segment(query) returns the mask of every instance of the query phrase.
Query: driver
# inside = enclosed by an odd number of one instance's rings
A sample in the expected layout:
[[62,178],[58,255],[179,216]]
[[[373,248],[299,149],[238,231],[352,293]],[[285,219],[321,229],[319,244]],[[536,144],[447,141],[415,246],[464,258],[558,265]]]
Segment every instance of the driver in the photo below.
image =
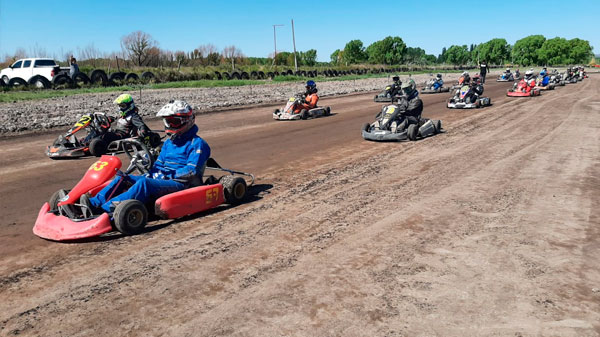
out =
[[81,196],[80,203],[88,207],[95,214],[103,212],[113,212],[116,206],[122,201],[130,199],[135,199],[145,203],[164,195],[202,184],[202,176],[211,151],[207,143],[197,135],[198,128],[195,124],[195,118],[191,106],[184,101],[176,100],[168,103],[158,112],[157,117],[162,117],[165,125],[165,131],[169,138],[164,143],[161,151],[155,163],[148,173],[142,176],[129,175],[125,176],[118,176],[95,196],[91,198],[86,194]]
[[459,84],[465,85],[470,83],[470,79],[471,81],[469,73],[466,71],[461,74],[461,78],[459,78]]
[[114,104],[119,105],[119,117],[114,128],[112,130],[120,139],[139,136],[144,137],[149,134],[149,129],[142,119],[138,112],[138,108],[135,106],[133,98],[130,94],[122,94],[115,99]]
[[443,82],[442,78],[442,74],[440,73],[439,72],[436,76],[436,79],[433,85],[433,89],[436,90],[442,87],[444,82]]
[[418,97],[419,93],[416,88],[416,84],[412,78],[402,83],[401,88],[402,95],[398,103],[399,110],[402,111],[402,115],[408,119],[410,124],[417,123],[421,116],[423,109],[423,104],[422,100]]
[[309,110],[317,107],[317,105],[319,98],[317,94],[318,88],[317,90],[316,83],[312,80],[308,80],[306,83],[306,91],[304,94],[304,98],[303,102],[296,107],[294,111],[296,113],[300,113],[304,109]]

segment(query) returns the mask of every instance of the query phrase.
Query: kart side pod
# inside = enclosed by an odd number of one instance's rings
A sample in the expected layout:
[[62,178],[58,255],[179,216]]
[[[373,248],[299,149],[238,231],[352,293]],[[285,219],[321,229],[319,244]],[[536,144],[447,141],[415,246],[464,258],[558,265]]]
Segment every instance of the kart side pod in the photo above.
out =
[[224,193],[224,188],[222,184],[217,184],[200,186],[184,190],[166,195],[156,200],[155,205],[155,214],[164,219],[170,219],[179,218],[184,216],[201,212],[217,206],[225,202]]

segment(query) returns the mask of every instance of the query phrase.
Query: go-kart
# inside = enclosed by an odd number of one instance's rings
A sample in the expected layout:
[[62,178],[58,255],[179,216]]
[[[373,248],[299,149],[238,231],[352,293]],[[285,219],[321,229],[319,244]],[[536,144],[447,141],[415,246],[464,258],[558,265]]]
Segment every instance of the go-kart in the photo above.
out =
[[507,96],[514,97],[527,97],[538,96],[542,93],[539,89],[535,88],[535,80],[528,81],[522,78],[519,82],[514,84],[512,89],[507,90]]
[[399,95],[400,91],[400,86],[395,83],[392,84],[388,85],[387,85],[383,91],[382,91],[378,94],[374,96],[374,102],[383,102],[381,103],[389,102],[387,103],[392,102],[394,98],[395,98]]
[[293,112],[296,110],[297,106],[303,104],[304,100],[304,93],[297,93],[294,97],[290,97],[288,101],[283,109],[276,109],[273,113],[273,119],[278,120],[298,120],[300,119],[305,120],[309,118],[317,118],[323,116],[330,116],[330,107],[316,107],[312,109],[302,109],[299,113]]
[[117,175],[126,176],[136,170],[143,174],[147,173],[152,166],[154,160],[144,143],[134,139],[125,139],[120,141],[124,151],[130,159],[130,164],[124,173],[120,171],[122,163],[118,156],[104,155],[89,168],[82,179],[70,190],[60,190],[54,193],[40,210],[32,232],[42,238],[57,241],[73,240],[98,236],[116,230],[125,235],[133,235],[142,232],[147,223],[149,210],[162,219],[174,219],[211,209],[225,202],[234,205],[241,203],[245,198],[248,184],[240,175],[251,178],[250,187],[254,182],[254,175],[222,168],[211,158],[207,161],[206,169],[217,170],[226,173],[221,178],[209,176],[202,185],[165,195],[147,204],[134,199],[122,201],[117,205],[112,213],[104,212],[96,216],[84,203],[79,203],[80,197],[87,192],[92,197],[110,183],[111,178]]
[[498,76],[498,77],[496,81],[499,82],[511,82],[515,80],[513,73],[509,73],[505,72]]
[[464,77],[466,76],[461,75],[459,78],[457,83],[450,87],[451,90],[459,89],[463,87],[465,85],[469,85],[471,80],[470,76]]
[[465,85],[455,91],[454,95],[448,99],[447,104],[447,108],[464,109],[478,108],[487,106],[491,105],[491,98],[487,97],[481,97],[481,93],[482,95],[484,90],[482,84],[474,84],[469,85]]
[[521,75],[519,70],[517,69],[514,74],[514,80],[519,80],[521,79]]
[[[59,136],[51,145],[46,148],[46,155],[52,159],[65,158],[72,158],[81,157],[90,154],[97,156],[106,153],[107,145],[103,138],[109,131],[111,124],[115,119],[108,116],[104,113],[96,112],[96,113],[83,115],[67,132]],[[88,133],[79,140],[75,134],[84,130]]]
[[444,87],[443,84],[443,80],[440,79],[440,83],[439,87],[435,88],[435,84],[438,82],[437,78],[430,78],[427,82],[425,86],[420,92],[420,93],[425,94],[431,94],[438,93],[449,92],[450,88],[448,87]]
[[407,140],[416,141],[419,137],[424,138],[441,132],[441,120],[433,120],[421,117],[403,116],[400,106],[393,104],[383,107],[381,112],[377,115],[373,124],[365,123],[361,130],[362,136],[365,140],[378,141],[396,141]]
[[[45,154],[52,159],[78,158],[88,155],[92,155],[98,157],[109,152],[115,152],[121,149],[113,147],[113,141],[122,138],[110,130],[111,125],[114,121],[114,118],[105,114],[100,112],[89,114],[84,114],[66,133],[59,135],[52,145],[46,147]],[[145,139],[146,144],[153,148],[159,148],[162,143],[161,137],[157,133],[152,131]],[[84,131],[88,132],[83,138],[79,139],[76,134]]]
[[566,83],[565,82],[563,79],[563,75],[559,73],[559,72],[555,70],[555,71],[551,73],[550,78],[550,83],[554,84],[556,86],[565,86]]
[[555,88],[555,84],[550,81],[550,76],[548,75],[544,75],[546,76],[539,76],[536,80],[536,84],[535,88],[541,90],[554,90]]

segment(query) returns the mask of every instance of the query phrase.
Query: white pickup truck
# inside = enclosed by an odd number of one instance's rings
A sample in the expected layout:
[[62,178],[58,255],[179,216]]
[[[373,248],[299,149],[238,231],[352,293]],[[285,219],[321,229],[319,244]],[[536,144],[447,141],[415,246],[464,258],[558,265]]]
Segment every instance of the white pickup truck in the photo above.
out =
[[46,58],[28,58],[18,60],[8,67],[0,71],[0,77],[8,86],[31,85],[40,88],[49,88],[54,77],[64,73],[68,74],[68,68],[60,68],[58,64],[52,59]]

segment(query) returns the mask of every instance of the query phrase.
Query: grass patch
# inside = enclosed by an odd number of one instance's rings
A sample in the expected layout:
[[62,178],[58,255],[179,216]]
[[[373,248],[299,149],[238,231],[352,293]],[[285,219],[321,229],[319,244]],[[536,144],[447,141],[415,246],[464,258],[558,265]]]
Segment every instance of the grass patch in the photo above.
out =
[[[93,93],[103,93],[131,91],[154,89],[181,88],[204,88],[255,85],[259,85],[273,83],[298,82],[305,81],[309,79],[313,79],[317,82],[322,82],[356,80],[370,78],[384,78],[396,75],[404,76],[420,74],[428,74],[432,71],[414,71],[412,72],[390,73],[354,75],[348,75],[337,77],[328,77],[320,76],[313,78],[291,75],[277,76],[272,80],[208,80],[186,81],[159,83],[143,85],[126,85],[111,87],[92,87],[72,89],[68,89],[24,90],[13,90],[6,88],[0,95],[0,103],[7,103],[20,101],[46,99],[50,98],[65,97],[73,95]],[[459,72],[460,71],[435,71],[446,73]]]

